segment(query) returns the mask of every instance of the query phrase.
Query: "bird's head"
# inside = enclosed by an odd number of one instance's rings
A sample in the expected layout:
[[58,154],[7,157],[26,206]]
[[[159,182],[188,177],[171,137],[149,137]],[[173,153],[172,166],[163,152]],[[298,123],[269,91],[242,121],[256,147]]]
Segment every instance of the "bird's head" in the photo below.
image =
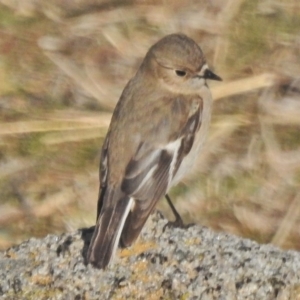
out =
[[144,68],[151,69],[152,74],[154,71],[155,76],[165,87],[173,92],[177,92],[185,94],[190,94],[197,93],[206,83],[206,79],[215,80],[222,80],[219,76],[215,74],[209,69],[202,51],[198,45],[190,38],[183,34],[171,34],[163,38],[151,47],[147,54],[143,63]]

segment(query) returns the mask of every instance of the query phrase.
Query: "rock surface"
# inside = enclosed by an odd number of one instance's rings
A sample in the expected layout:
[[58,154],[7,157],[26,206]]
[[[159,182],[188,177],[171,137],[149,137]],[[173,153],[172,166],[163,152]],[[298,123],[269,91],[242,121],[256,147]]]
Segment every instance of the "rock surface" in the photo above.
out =
[[157,213],[150,218],[144,229],[140,239],[133,247],[117,252],[114,263],[105,270],[99,270],[84,264],[83,254],[86,250],[87,244],[91,236],[91,230],[85,230],[64,234],[60,236],[49,235],[43,239],[32,239],[17,246],[0,253],[0,299],[188,299],[226,299],[230,300],[239,299],[278,299],[282,300],[291,299],[300,299],[300,254],[292,251],[282,251],[270,245],[260,245],[252,241],[240,238],[224,233],[217,233],[197,225],[184,229],[165,227],[167,220]]

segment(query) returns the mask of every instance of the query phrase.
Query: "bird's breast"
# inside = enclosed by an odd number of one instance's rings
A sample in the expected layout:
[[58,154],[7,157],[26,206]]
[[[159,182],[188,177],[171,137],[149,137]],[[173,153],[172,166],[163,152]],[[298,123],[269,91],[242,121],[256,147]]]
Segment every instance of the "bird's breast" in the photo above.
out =
[[212,104],[211,95],[209,94],[204,98],[203,105],[203,109],[200,113],[201,124],[195,136],[194,142],[192,147],[189,153],[184,158],[173,180],[172,181],[171,186],[175,185],[187,174],[193,171],[197,168],[197,164],[195,164],[198,158],[201,154],[201,150],[203,146],[208,134],[211,117]]

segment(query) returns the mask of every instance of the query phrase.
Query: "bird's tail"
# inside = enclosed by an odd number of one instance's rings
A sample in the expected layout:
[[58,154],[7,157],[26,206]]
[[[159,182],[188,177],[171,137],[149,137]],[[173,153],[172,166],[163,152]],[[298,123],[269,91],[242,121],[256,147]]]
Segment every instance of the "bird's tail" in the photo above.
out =
[[120,236],[130,209],[132,205],[133,199],[114,189],[108,189],[103,196],[103,199],[98,200],[102,202],[101,207],[95,228],[87,254],[87,261],[96,267],[101,269],[106,267],[112,259],[119,244]]

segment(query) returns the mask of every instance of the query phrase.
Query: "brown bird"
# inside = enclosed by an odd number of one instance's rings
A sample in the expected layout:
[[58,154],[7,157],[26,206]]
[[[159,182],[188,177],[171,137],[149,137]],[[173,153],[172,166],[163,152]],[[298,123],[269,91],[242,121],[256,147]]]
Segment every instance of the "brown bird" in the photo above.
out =
[[91,242],[88,250],[87,261],[98,268],[105,268],[111,260],[118,246],[126,247],[131,245],[138,237],[147,219],[153,210],[159,199],[166,195],[170,188],[179,182],[185,174],[191,170],[207,135],[211,114],[212,98],[206,79],[221,80],[221,78],[210,71],[200,47],[190,38],[183,34],[171,34],[161,39],[150,48],[136,74],[127,84],[115,108],[107,135],[102,148],[100,168],[100,189],[98,204],[97,221]]

